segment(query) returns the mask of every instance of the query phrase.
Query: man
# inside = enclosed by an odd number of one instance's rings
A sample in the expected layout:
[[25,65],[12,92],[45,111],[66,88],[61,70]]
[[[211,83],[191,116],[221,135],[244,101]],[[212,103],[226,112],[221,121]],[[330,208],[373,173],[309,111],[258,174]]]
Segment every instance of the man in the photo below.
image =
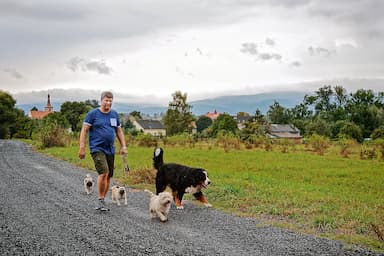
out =
[[92,156],[98,176],[97,180],[98,194],[98,204],[96,209],[102,211],[108,211],[104,201],[110,185],[110,179],[113,175],[114,167],[115,146],[114,145],[116,134],[121,146],[120,154],[127,155],[127,149],[123,132],[117,112],[115,110],[111,109],[113,100],[113,94],[109,91],[101,93],[101,106],[88,112],[84,120],[80,136],[80,141],[79,158],[84,160],[86,145],[86,136],[89,131],[89,142],[90,152]]

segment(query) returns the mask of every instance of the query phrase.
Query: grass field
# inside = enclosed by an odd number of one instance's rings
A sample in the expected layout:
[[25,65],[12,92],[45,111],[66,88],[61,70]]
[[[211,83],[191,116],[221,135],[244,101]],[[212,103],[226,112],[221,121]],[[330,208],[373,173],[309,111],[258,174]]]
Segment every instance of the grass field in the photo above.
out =
[[[237,215],[255,217],[263,220],[266,225],[274,225],[302,232],[344,241],[348,243],[363,245],[379,251],[384,251],[384,242],[382,237],[384,230],[384,161],[379,159],[369,160],[361,160],[357,157],[344,158],[331,149],[323,156],[303,150],[296,150],[287,153],[283,153],[277,150],[267,151],[259,149],[245,150],[230,150],[226,153],[222,148],[194,146],[196,147],[164,147],[164,162],[176,162],[197,167],[202,167],[208,170],[212,185],[205,192],[209,201],[214,207]],[[152,160],[153,148],[130,146],[128,150],[128,160],[131,171],[128,176],[123,176],[123,166],[121,157],[116,156],[116,164],[115,177],[129,186],[139,188],[149,188],[154,190]],[[88,154],[85,160],[78,160],[78,147],[76,145],[65,148],[52,148],[41,151],[91,170],[95,169],[91,158]],[[140,179],[140,176],[147,176],[147,179]],[[186,199],[192,199],[188,194]]]

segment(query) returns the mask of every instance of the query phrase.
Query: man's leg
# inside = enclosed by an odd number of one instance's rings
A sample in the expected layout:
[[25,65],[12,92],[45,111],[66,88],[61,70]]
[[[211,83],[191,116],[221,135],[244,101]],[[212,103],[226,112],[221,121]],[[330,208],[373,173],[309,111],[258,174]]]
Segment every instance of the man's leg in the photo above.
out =
[[100,174],[98,177],[97,184],[98,182],[98,205],[96,208],[97,210],[104,211],[109,211],[109,208],[106,207],[105,202],[105,197],[107,190],[108,192],[109,185],[109,181],[108,174]]
[[108,173],[103,173],[98,176],[98,181],[97,179],[98,185],[98,195],[99,199],[104,199],[108,191],[109,187],[110,179],[108,175]]
[[109,188],[109,178],[108,163],[105,154],[101,152],[97,152],[92,154],[92,157],[94,161],[96,170],[97,170],[98,174],[99,174],[97,179],[98,195],[98,204],[96,208],[98,210],[104,211],[108,211],[109,210],[105,205],[105,197],[107,192]]

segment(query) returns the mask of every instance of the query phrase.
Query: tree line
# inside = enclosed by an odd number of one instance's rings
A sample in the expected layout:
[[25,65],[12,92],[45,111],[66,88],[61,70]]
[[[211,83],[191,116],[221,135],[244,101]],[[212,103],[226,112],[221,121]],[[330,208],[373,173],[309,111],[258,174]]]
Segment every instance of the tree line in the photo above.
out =
[[[270,105],[268,110],[264,115],[256,106],[254,115],[242,112],[238,113],[237,117],[245,117],[242,130],[238,129],[238,123],[233,116],[226,113],[220,114],[216,120],[212,120],[204,115],[196,116],[192,114],[192,107],[187,101],[187,94],[177,91],[173,94],[167,110],[161,120],[167,131],[167,135],[171,136],[185,133],[191,134],[193,129],[197,130],[196,137],[215,137],[219,134],[230,134],[238,137],[245,141],[256,136],[264,137],[269,131],[271,124],[290,124],[298,128],[304,136],[318,135],[335,139],[344,138],[353,139],[360,143],[367,138],[375,139],[384,137],[384,92],[376,93],[372,90],[360,89],[353,93],[349,93],[341,86],[334,86],[326,85],[315,91],[313,95],[306,95],[301,103],[292,108],[286,108],[275,101]],[[0,91],[0,139],[13,138],[40,139],[45,146],[65,144],[70,136],[77,136],[86,113],[91,109],[99,106],[98,100],[89,100],[82,102],[64,102],[61,106],[60,111],[49,114],[41,120],[35,120],[28,117],[24,112],[16,107],[16,101],[8,92]],[[138,133],[128,119],[122,119],[125,131],[134,135]],[[142,117],[140,112],[134,111],[130,114],[138,118]]]

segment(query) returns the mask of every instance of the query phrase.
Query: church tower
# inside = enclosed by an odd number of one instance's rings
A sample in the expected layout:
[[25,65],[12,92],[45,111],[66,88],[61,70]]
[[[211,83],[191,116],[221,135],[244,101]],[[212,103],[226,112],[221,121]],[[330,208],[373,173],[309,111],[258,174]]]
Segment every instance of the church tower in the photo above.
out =
[[47,105],[45,107],[45,112],[53,112],[53,106],[51,105],[50,98],[50,94],[48,94],[48,98]]

